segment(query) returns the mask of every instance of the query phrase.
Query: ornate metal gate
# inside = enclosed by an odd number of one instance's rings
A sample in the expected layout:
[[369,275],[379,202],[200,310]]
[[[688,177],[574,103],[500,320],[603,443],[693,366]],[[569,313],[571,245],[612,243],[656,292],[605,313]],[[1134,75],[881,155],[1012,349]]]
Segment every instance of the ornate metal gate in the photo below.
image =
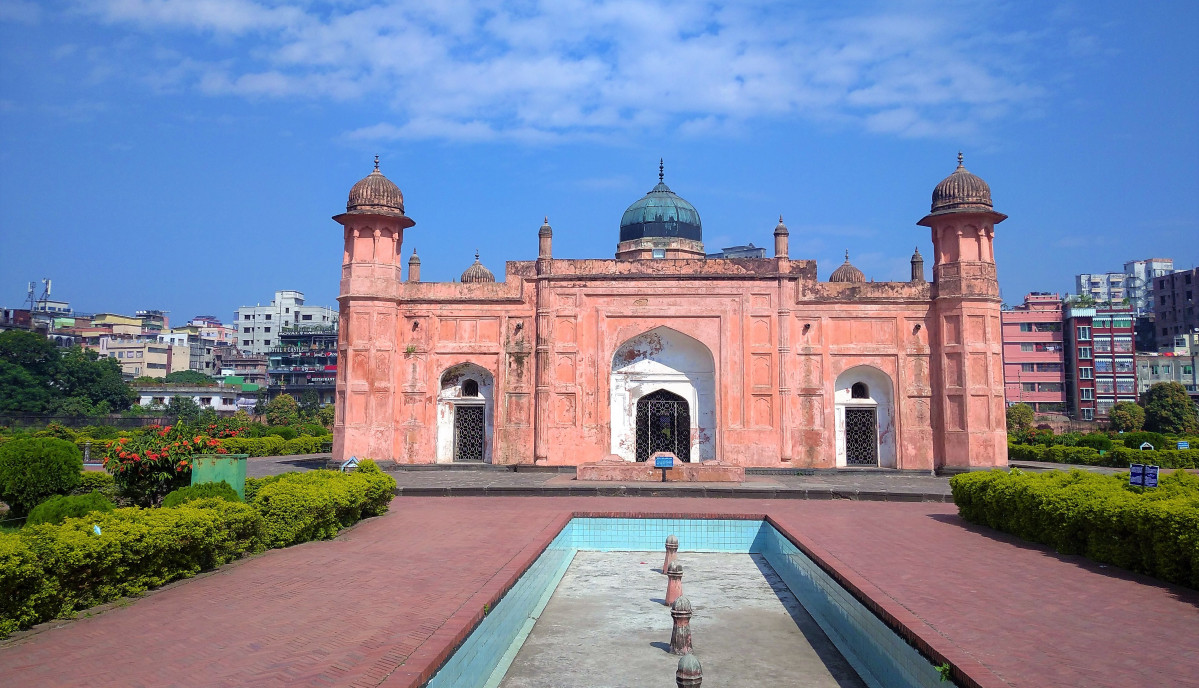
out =
[[660,451],[671,451],[681,461],[689,461],[690,443],[690,417],[688,404],[683,398],[665,390],[659,390],[639,398],[636,407],[636,461],[645,461],[653,454]]
[[845,413],[845,439],[846,463],[851,466],[878,465],[878,433],[876,408],[846,408]]
[[454,407],[454,461],[484,461],[485,415],[485,407],[481,405],[465,405],[459,404]]

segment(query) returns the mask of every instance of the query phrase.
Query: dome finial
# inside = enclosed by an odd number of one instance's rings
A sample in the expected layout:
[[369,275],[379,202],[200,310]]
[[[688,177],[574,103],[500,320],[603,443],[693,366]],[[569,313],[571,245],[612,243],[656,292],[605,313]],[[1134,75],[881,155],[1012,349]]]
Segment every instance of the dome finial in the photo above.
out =
[[478,249],[476,249],[475,256],[475,261],[478,262],[479,262],[480,253]]
[[847,248],[845,251],[845,260],[848,264],[849,260],[849,252]]
[[664,181],[664,159],[660,157],[659,172],[659,179],[660,183]]
[[379,156],[377,153],[374,157],[374,171],[379,171]]
[[958,163],[958,167],[960,168],[964,167],[964,157],[960,149],[957,156]]

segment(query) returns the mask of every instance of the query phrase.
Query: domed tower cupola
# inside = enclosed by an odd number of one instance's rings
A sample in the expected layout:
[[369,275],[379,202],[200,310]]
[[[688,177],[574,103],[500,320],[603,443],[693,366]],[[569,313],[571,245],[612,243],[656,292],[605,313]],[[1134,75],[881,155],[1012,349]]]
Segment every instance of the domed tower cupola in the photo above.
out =
[[659,182],[643,197],[628,207],[621,218],[620,237],[616,257],[620,259],[642,259],[665,258],[672,259],[703,258],[702,227],[699,214],[695,207],[672,191],[664,182],[664,163],[660,159],[659,172]]
[[475,262],[463,272],[460,279],[461,283],[494,283],[495,279],[494,275],[491,271],[481,264],[478,251],[475,252]]
[[405,217],[403,194],[399,187],[380,172],[378,156],[375,156],[375,167],[368,176],[355,183],[349,193],[346,209],[348,215],[377,215],[393,217]]
[[990,187],[984,180],[968,171],[963,165],[963,154],[958,152],[958,165],[954,172],[939,183],[935,188],[932,195],[931,214],[935,215],[953,212],[964,212],[993,211]]
[[993,245],[995,226],[1008,217],[994,210],[990,187],[984,180],[966,170],[961,152],[958,152],[958,167],[947,177],[937,184],[933,192],[930,213],[916,223],[930,228],[934,248],[933,281],[940,296],[956,295],[984,297],[990,299],[998,299],[998,288]]
[[829,282],[835,282],[864,283],[866,280],[865,275],[857,268],[850,263],[848,250],[846,250],[844,263],[834,270],[829,279]]

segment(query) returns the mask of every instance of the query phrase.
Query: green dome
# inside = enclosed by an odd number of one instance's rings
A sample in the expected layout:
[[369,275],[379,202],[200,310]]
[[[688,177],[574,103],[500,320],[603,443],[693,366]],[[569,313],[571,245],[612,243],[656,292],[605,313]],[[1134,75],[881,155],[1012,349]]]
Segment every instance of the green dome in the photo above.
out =
[[691,204],[670,190],[664,182],[662,168],[660,163],[659,183],[645,196],[628,207],[622,217],[620,228],[620,241],[626,241],[649,237],[674,237],[702,241],[702,227],[698,212]]

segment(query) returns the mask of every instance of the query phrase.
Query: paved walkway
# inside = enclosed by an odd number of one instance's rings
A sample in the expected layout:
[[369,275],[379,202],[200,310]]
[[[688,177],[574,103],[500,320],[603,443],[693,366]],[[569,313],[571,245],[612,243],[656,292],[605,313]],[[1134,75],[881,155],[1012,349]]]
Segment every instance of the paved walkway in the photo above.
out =
[[951,504],[790,500],[610,498],[398,498],[387,515],[364,522],[331,542],[316,542],[267,553],[106,611],[5,643],[0,649],[0,682],[22,686],[410,686],[433,670],[519,570],[528,564],[573,511],[648,514],[767,514],[825,556],[845,578],[872,592],[881,609],[908,620],[921,634],[985,686],[1199,686],[1199,593],[1066,556],[961,522]]

